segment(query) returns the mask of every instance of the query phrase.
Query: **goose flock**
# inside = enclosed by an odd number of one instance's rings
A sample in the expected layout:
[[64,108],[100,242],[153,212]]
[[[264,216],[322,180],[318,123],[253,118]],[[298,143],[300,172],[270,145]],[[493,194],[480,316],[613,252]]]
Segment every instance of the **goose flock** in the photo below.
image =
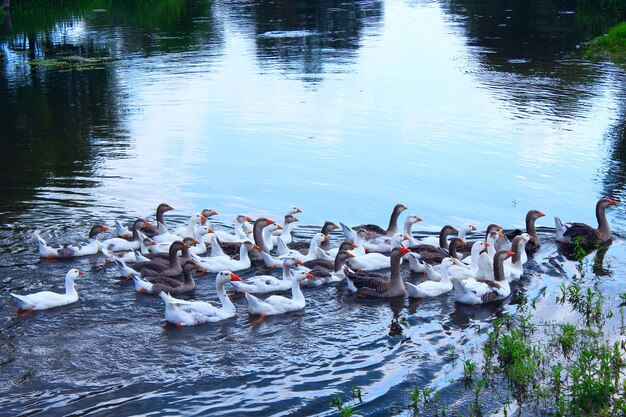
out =
[[[400,231],[398,227],[399,217],[408,208],[400,203],[393,208],[387,228],[369,224],[351,227],[327,221],[309,241],[298,241],[292,236],[297,219],[294,215],[302,212],[297,206],[289,207],[281,224],[263,216],[253,220],[245,215],[236,216],[232,230],[213,230],[209,219],[218,212],[208,209],[192,215],[187,225],[174,229],[168,227],[164,214],[174,209],[164,202],[156,208],[156,224],[139,218],[128,227],[115,220],[116,237],[99,240],[101,234],[110,230],[106,225],[96,225],[91,228],[87,244],[48,245],[44,238],[37,234],[38,250],[42,258],[62,260],[91,255],[104,255],[107,264],[117,267],[122,281],[132,281],[136,292],[159,295],[164,302],[166,320],[180,327],[228,319],[236,314],[236,309],[226,292],[226,283],[236,292],[244,292],[249,314],[265,317],[303,309],[307,303],[300,287],[345,283],[349,291],[364,297],[397,297],[428,298],[453,293],[456,302],[472,305],[488,303],[507,298],[511,293],[510,283],[522,277],[524,265],[541,244],[534,223],[545,214],[537,210],[527,211],[526,230],[505,231],[498,224],[491,224],[483,236],[470,245],[466,238],[478,229],[467,223],[457,228],[445,224],[437,237],[416,238],[411,228],[423,219],[415,215],[407,215]],[[617,204],[615,200],[603,196],[596,204],[597,228],[581,223],[565,223],[555,216],[556,240],[564,245],[579,244],[589,248],[613,239],[605,213],[606,207]],[[77,302],[78,296],[74,282],[85,273],[77,269],[70,269],[65,276],[65,294],[46,291],[26,295],[10,294],[16,299],[20,312],[42,310]],[[204,301],[192,301],[173,297],[195,290],[195,276],[215,273],[215,287],[220,306]],[[423,280],[417,284],[405,283],[401,277],[401,268],[407,268],[413,273],[422,274]],[[328,234],[340,227],[345,238],[338,247],[332,247]],[[266,293],[290,292],[291,296],[278,295],[262,296]],[[282,269],[281,277],[270,274],[273,269]],[[248,271],[255,267],[254,276]]]

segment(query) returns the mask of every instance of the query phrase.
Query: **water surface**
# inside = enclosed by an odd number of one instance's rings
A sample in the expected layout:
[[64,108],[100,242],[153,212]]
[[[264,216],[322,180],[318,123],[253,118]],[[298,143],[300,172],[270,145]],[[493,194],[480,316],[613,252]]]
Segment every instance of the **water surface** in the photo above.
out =
[[[547,263],[553,256],[575,271],[558,253],[551,234],[552,216],[594,223],[593,206],[602,194],[624,199],[625,71],[610,64],[582,60],[577,47],[588,34],[572,2],[528,8],[522,3],[504,8],[487,1],[326,2],[254,1],[169,1],[155,6],[138,2],[68,2],[53,12],[16,4],[0,38],[0,125],[1,129],[0,182],[1,367],[5,382],[0,410],[13,415],[183,414],[188,415],[332,415],[329,403],[337,394],[349,398],[352,387],[362,388],[364,403],[357,409],[364,415],[388,415],[391,409],[400,412],[413,386],[437,386],[447,404],[471,403],[456,385],[460,359],[474,355],[492,319],[505,311],[515,311],[515,301],[476,309],[455,305],[452,299],[383,301],[354,298],[342,286],[305,290],[306,310],[260,321],[245,314],[245,299],[234,300],[240,315],[221,324],[180,329],[164,324],[162,301],[114,284],[115,270],[102,267],[98,256],[70,262],[39,261],[32,234],[36,229],[52,242],[81,239],[92,224],[152,215],[157,203],[167,202],[176,208],[167,218],[176,225],[204,207],[219,211],[213,226],[228,229],[237,213],[280,218],[291,204],[302,208],[297,238],[309,238],[326,219],[349,224],[385,223],[393,205],[401,201],[424,220],[418,231],[432,233],[445,224],[474,223],[481,230],[494,221],[508,227],[522,227],[526,211],[535,207],[548,215],[539,222],[544,243],[517,289],[538,298],[538,315],[548,320],[569,311],[554,306],[554,295],[565,278]],[[91,272],[78,286],[82,298],[78,304],[17,319],[8,291],[25,292],[60,287],[66,269],[76,266]],[[623,257],[624,211],[621,206],[608,214],[617,236],[606,257],[619,272]],[[97,58],[97,68],[56,68],[48,61],[69,56]],[[216,300],[211,277],[200,278],[193,297]],[[600,284],[610,292],[624,282],[618,271]],[[492,399],[493,410],[504,399]]]

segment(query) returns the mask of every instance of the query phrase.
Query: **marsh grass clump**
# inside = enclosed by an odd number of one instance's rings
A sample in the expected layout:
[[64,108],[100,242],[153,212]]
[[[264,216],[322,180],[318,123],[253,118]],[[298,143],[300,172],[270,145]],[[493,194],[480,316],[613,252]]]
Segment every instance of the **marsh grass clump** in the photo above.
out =
[[607,34],[599,36],[585,44],[585,55],[591,59],[609,59],[615,62],[615,63],[626,64],[626,22],[623,22],[609,30]]

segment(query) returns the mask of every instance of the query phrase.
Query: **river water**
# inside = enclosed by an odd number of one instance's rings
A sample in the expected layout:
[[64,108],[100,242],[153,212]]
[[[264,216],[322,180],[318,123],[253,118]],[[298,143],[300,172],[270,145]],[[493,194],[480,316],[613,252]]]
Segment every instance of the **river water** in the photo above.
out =
[[[548,215],[538,221],[543,244],[516,290],[537,298],[537,316],[548,321],[569,313],[553,301],[564,278],[548,261],[555,257],[571,274],[576,268],[559,254],[553,238],[553,216],[595,224],[594,203],[605,193],[625,202],[626,74],[619,66],[583,59],[579,46],[590,34],[573,2],[527,6],[523,1],[503,6],[487,1],[323,1],[252,1],[71,2],[50,9],[16,1],[0,36],[0,223],[0,325],[1,415],[333,415],[330,401],[338,395],[350,400],[353,386],[363,392],[358,414],[376,416],[403,412],[413,386],[438,388],[443,403],[461,407],[473,399],[459,387],[459,360],[475,355],[493,317],[516,308],[514,300],[482,308],[462,308],[449,297],[427,300],[367,300],[349,295],[343,286],[305,290],[306,310],[259,321],[245,314],[245,299],[234,299],[239,316],[218,324],[179,329],[165,324],[162,301],[114,284],[116,273],[95,256],[68,262],[39,261],[33,232],[38,231],[51,242],[83,239],[92,224],[151,217],[160,201],[174,206],[167,221],[182,224],[191,214],[207,207],[218,211],[213,226],[227,229],[238,213],[280,219],[290,204],[302,208],[296,238],[308,239],[326,219],[349,224],[386,223],[392,206],[400,201],[421,218],[419,234],[434,234],[442,225],[472,222],[482,231],[493,221],[508,227],[523,227],[526,210],[539,209]],[[62,277],[71,266],[90,271],[78,285],[81,300],[74,305],[17,318],[10,293],[62,288]],[[614,273],[602,279],[602,288],[615,295],[623,284],[625,212],[622,204],[607,213],[617,238],[605,258]],[[216,301],[212,277],[199,278],[193,297]],[[91,60],[63,69],[51,60],[77,56]],[[496,410],[504,400],[492,399],[487,405]]]

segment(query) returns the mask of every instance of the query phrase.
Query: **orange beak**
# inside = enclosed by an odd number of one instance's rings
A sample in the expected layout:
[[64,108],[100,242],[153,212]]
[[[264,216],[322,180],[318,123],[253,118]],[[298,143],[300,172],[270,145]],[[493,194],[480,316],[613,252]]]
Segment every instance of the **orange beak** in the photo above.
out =
[[145,225],[148,226],[152,226],[152,225],[149,221],[145,221]]
[[303,262],[300,260],[295,260],[295,263],[298,265],[303,265]]
[[404,247],[399,247],[400,251],[403,255],[409,253],[410,251],[410,250]]
[[354,258],[355,257],[352,253],[348,253],[348,258]]
[[151,246],[157,246],[158,245],[156,241],[152,240],[154,241],[151,241]]
[[538,215],[539,217],[543,217],[546,215],[542,212],[539,212]]
[[274,224],[276,222],[272,221],[274,220],[268,219],[267,220],[268,225]]
[[234,281],[242,281],[242,279],[234,273],[231,272],[231,279],[229,280]]
[[103,231],[107,231],[111,229],[110,228],[106,226],[103,226]]
[[485,241],[484,246],[487,247],[492,246],[488,243],[486,242]]
[[474,226],[471,226],[471,230],[474,231],[478,229]]
[[312,275],[309,271],[308,273],[307,271],[306,278],[313,278],[313,273]]
[[356,249],[357,247],[357,245],[353,243],[352,244],[352,249]]
[[612,205],[616,205],[617,203],[617,201],[612,199],[610,201],[609,199],[609,204]]
[[409,236],[406,234],[404,235],[403,236],[403,240],[409,240]]
[[196,263],[194,264],[195,268],[200,269],[202,268],[200,264]]
[[510,257],[511,256],[515,255],[515,253],[511,251],[507,251],[507,253]]
[[297,208],[296,209],[296,213],[301,213],[302,212],[301,209]]
[[417,222],[420,222],[424,220],[420,217],[418,217],[416,218]]
[[252,222],[252,219],[248,216],[246,216],[245,219],[246,221],[251,222]]
[[214,230],[210,228],[209,228],[207,232],[208,233],[214,233]]
[[84,272],[80,270],[78,272],[78,276],[80,276],[84,275]]
[[218,215],[218,212],[217,212],[213,210],[209,213],[213,216],[214,215]]
[[329,239],[329,237],[325,235],[323,239],[323,241],[328,241]]
[[277,230],[281,230],[284,229],[282,225],[277,225]]
[[253,247],[254,249],[259,250],[260,250],[260,247],[256,244],[254,244]]
[[201,215],[200,218],[202,222],[206,221],[207,219],[207,217],[203,215]]
[[299,220],[298,218],[294,217],[293,216],[293,221],[296,222],[300,221]]
[[503,237],[504,235],[504,233],[503,232],[499,232],[498,235],[499,237]]

